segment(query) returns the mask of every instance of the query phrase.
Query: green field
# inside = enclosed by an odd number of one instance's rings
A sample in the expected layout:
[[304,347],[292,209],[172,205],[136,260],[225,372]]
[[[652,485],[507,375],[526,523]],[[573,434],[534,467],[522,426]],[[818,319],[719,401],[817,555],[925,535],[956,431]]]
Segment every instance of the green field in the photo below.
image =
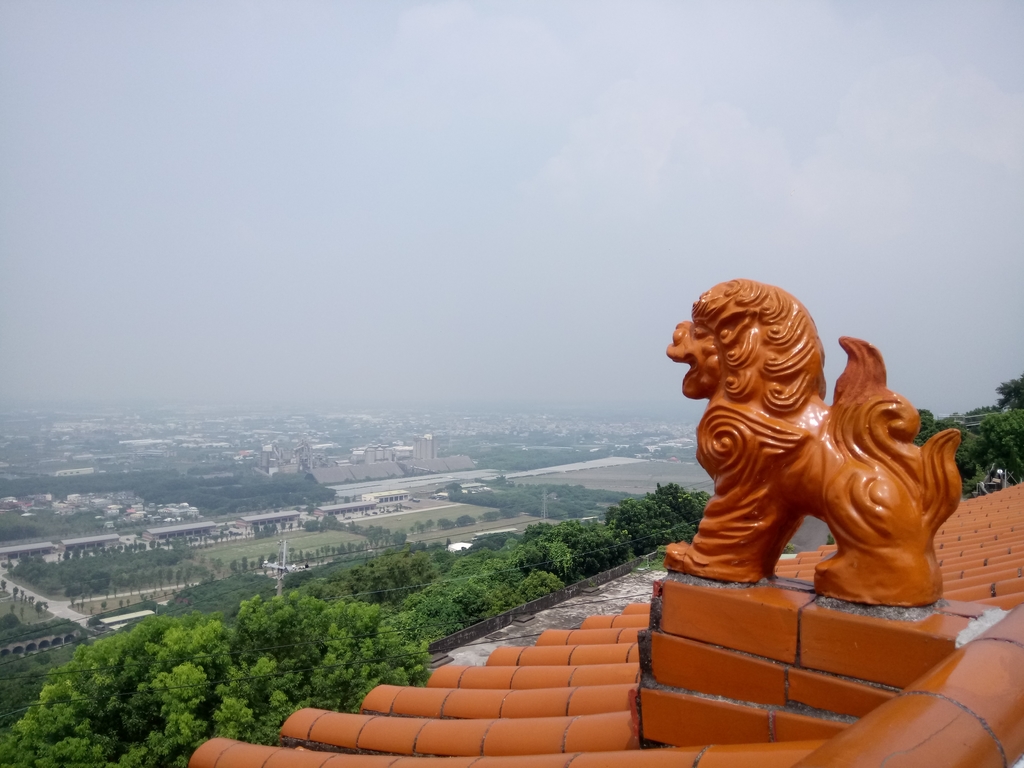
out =
[[388,516],[372,516],[355,520],[356,524],[364,527],[374,525],[390,529],[393,533],[403,530],[411,534],[412,527],[415,523],[430,520],[437,521],[444,518],[454,521],[459,517],[467,514],[479,519],[489,508],[466,504],[457,504],[449,506]]
[[[246,557],[251,561],[278,551],[280,536],[257,539],[246,539],[213,545],[200,551],[202,556],[208,559],[221,558],[226,564],[233,560]],[[307,532],[303,530],[287,531],[283,536],[289,543],[289,551],[301,550],[314,550],[319,547],[328,546],[335,546],[349,542],[358,542],[365,541],[364,537],[347,531],[336,530],[320,532]]]
[[544,520],[531,516],[524,515],[513,518],[501,519],[491,522],[479,522],[473,526],[458,527],[447,530],[436,529],[420,534],[410,534],[408,540],[412,542],[425,542],[430,543],[436,541],[443,542],[450,538],[453,542],[460,541],[471,542],[475,533],[483,533],[490,531],[506,530],[514,528],[521,533],[529,525],[540,523],[555,524],[558,520]]

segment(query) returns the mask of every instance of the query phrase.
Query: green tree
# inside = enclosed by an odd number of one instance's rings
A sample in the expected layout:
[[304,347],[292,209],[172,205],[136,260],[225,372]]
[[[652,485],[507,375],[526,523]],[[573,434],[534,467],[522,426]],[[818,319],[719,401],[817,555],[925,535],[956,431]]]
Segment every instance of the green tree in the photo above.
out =
[[998,397],[997,406],[1002,409],[1012,410],[1017,409],[1024,409],[1024,373],[1020,377],[1001,383],[996,390]]
[[386,603],[394,605],[402,603],[415,588],[424,586],[437,578],[439,574],[429,556],[423,552],[412,553],[410,547],[398,552],[387,553],[363,565],[340,572],[319,583],[315,582],[309,586],[310,594],[320,597],[343,597],[353,595],[359,600],[369,603]]
[[981,422],[975,455],[979,464],[983,467],[995,466],[1009,471],[1019,480],[1024,479],[1024,409],[1017,409],[989,415]]
[[663,486],[659,484],[654,493],[649,493],[640,499],[626,499],[606,511],[606,523],[620,541],[627,541],[635,554],[643,554],[654,550],[657,546],[677,541],[692,539],[710,497],[706,492],[685,490],[675,483],[670,483]]
[[129,630],[77,648],[73,659],[38,694],[43,705],[31,708],[0,742],[0,765],[15,767],[121,765],[136,768],[185,767],[192,752],[202,742],[216,734],[272,745],[284,718],[305,705],[354,712],[365,695],[376,684],[416,685],[426,681],[426,655],[421,645],[410,644],[383,622],[381,608],[360,603],[326,602],[294,593],[265,602],[257,597],[243,603],[235,627],[226,627],[218,616],[151,617]]

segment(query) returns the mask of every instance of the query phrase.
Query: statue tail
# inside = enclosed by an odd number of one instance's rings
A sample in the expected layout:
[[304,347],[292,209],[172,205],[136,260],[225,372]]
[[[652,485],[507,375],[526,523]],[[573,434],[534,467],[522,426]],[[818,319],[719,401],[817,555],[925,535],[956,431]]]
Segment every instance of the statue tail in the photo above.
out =
[[923,512],[925,524],[933,536],[957,508],[961,494],[960,475],[955,462],[955,454],[961,440],[961,435],[958,429],[947,429],[932,436],[921,449],[923,464]]

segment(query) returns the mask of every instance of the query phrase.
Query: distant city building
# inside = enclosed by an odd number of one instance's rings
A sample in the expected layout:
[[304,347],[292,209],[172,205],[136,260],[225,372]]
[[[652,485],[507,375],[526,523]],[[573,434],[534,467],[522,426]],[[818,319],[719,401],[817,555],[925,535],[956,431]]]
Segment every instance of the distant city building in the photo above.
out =
[[57,551],[57,546],[51,542],[47,541],[34,543],[0,547],[0,559],[12,559],[32,556],[52,554]]
[[428,434],[421,437],[415,438],[413,449],[413,460],[419,460],[421,459],[428,460],[437,458],[437,444],[432,435]]
[[236,521],[235,525],[244,531],[252,530],[253,527],[271,524],[294,523],[298,522],[301,512],[294,510],[285,511],[243,516]]
[[367,502],[373,502],[377,504],[399,503],[408,500],[410,496],[409,492],[398,490],[391,490],[387,491],[377,492],[362,495],[362,501]]
[[101,548],[120,542],[118,534],[104,534],[93,536],[60,540],[60,548],[66,551],[70,551]]
[[166,541],[175,538],[191,537],[203,535],[211,535],[217,530],[218,524],[214,522],[195,522],[183,524],[152,528],[145,530],[142,536],[146,540]]
[[377,506],[376,501],[360,501],[322,506],[315,509],[314,514],[317,517],[322,518],[326,516],[347,517],[357,514],[361,514],[375,510]]
[[87,468],[82,468],[58,470],[54,473],[55,477],[63,477],[72,476],[93,474],[95,470],[92,466]]

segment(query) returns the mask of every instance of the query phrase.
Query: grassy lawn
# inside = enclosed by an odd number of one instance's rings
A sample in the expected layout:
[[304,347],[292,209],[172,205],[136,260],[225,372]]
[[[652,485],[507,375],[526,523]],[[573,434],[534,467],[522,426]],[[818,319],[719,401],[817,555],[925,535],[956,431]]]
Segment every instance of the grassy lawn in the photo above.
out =
[[[200,551],[207,560],[220,558],[227,567],[231,560],[240,560],[243,556],[251,560],[277,553],[279,548],[278,543],[280,536],[259,539],[246,539],[217,544]],[[336,546],[343,543],[364,541],[364,537],[345,531],[307,532],[303,530],[292,530],[283,534],[289,543],[289,551],[301,550],[312,550],[324,546]]]
[[487,522],[479,521],[476,525],[453,528],[446,531],[437,529],[420,534],[410,534],[407,540],[415,542],[423,541],[428,543],[436,541],[444,542],[449,537],[453,542],[462,541],[472,542],[473,534],[514,528],[521,533],[529,525],[540,523],[555,524],[557,520],[544,520],[531,516],[524,515],[518,517]]
[[390,529],[393,533],[403,530],[411,534],[414,523],[432,520],[436,523],[440,519],[445,518],[453,521],[464,514],[479,519],[488,508],[465,504],[455,504],[455,505],[438,508],[387,516],[372,516],[355,520],[356,524],[364,527],[374,525]]

